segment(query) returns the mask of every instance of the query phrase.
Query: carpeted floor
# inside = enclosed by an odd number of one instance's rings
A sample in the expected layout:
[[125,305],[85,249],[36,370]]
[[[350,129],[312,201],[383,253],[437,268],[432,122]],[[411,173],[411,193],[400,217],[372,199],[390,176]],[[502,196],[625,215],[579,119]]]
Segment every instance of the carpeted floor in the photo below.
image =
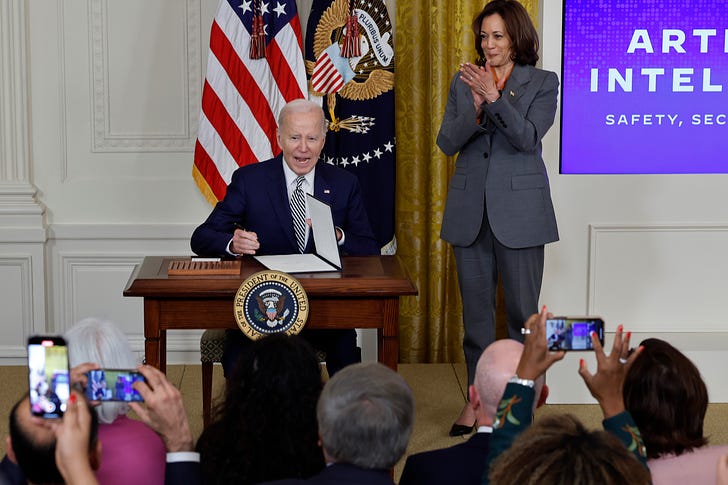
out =
[[[451,438],[447,434],[453,419],[458,415],[465,399],[466,376],[464,364],[400,364],[399,371],[413,389],[416,403],[415,429],[408,448],[408,454],[457,444],[468,437]],[[175,365],[168,368],[168,377],[183,392],[187,413],[193,433],[198,436],[202,429],[201,369],[199,365]],[[4,388],[0,396],[0,431],[4,437],[8,430],[7,416],[12,406],[27,389],[27,368],[22,366],[0,366],[0,382]],[[710,404],[706,418],[705,431],[712,444],[728,444],[728,404]],[[597,405],[546,405],[538,411],[537,416],[564,412],[574,414],[590,428],[601,428],[601,414]],[[216,365],[215,370],[213,396],[219,395],[222,390],[223,381],[221,368]],[[404,459],[395,468],[395,479],[400,476]]]

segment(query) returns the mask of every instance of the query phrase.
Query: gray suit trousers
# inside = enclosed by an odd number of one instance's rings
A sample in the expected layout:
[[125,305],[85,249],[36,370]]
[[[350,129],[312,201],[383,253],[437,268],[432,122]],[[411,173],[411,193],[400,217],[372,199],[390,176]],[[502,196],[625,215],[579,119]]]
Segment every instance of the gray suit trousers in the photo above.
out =
[[495,302],[499,274],[503,286],[506,309],[509,337],[523,342],[521,330],[525,321],[534,313],[538,313],[538,302],[542,280],[544,263],[544,245],[517,249],[509,248],[501,244],[494,236],[486,216],[479,234],[474,243],[468,247],[453,246],[457,267],[458,278],[463,304],[464,341],[463,345],[468,374],[468,383],[473,384],[478,360],[484,349],[495,340]]

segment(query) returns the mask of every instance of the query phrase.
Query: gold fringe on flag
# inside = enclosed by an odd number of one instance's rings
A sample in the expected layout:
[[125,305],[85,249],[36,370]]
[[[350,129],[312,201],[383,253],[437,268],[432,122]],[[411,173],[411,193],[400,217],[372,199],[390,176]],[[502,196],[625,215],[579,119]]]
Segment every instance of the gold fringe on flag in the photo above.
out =
[[346,21],[346,31],[341,50],[342,57],[349,58],[361,56],[360,37],[358,20],[354,10],[353,0],[350,0],[350,4],[349,15]]

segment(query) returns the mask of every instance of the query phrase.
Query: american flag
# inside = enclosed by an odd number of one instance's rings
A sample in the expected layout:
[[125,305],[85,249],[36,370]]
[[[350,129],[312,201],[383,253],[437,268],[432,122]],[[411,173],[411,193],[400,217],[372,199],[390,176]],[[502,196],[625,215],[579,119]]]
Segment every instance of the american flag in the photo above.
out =
[[[209,202],[213,204],[224,197],[233,172],[240,166],[269,159],[281,152],[275,138],[278,114],[287,101],[306,97],[307,85],[303,53],[301,27],[294,0],[220,0],[211,30],[207,72],[203,89],[200,122],[194,156],[193,177],[199,189]],[[250,59],[253,16],[257,13],[262,14],[265,30],[265,58]]]

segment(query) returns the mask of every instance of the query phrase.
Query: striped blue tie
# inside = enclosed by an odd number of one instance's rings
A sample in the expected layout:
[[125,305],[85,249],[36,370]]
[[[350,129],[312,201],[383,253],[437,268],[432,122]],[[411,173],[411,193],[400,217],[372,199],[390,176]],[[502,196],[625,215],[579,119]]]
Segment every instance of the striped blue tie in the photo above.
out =
[[302,187],[302,185],[305,180],[304,176],[300,176],[295,180],[296,186],[290,199],[290,206],[299,252],[303,253],[305,249],[306,237],[306,208],[304,194]]

